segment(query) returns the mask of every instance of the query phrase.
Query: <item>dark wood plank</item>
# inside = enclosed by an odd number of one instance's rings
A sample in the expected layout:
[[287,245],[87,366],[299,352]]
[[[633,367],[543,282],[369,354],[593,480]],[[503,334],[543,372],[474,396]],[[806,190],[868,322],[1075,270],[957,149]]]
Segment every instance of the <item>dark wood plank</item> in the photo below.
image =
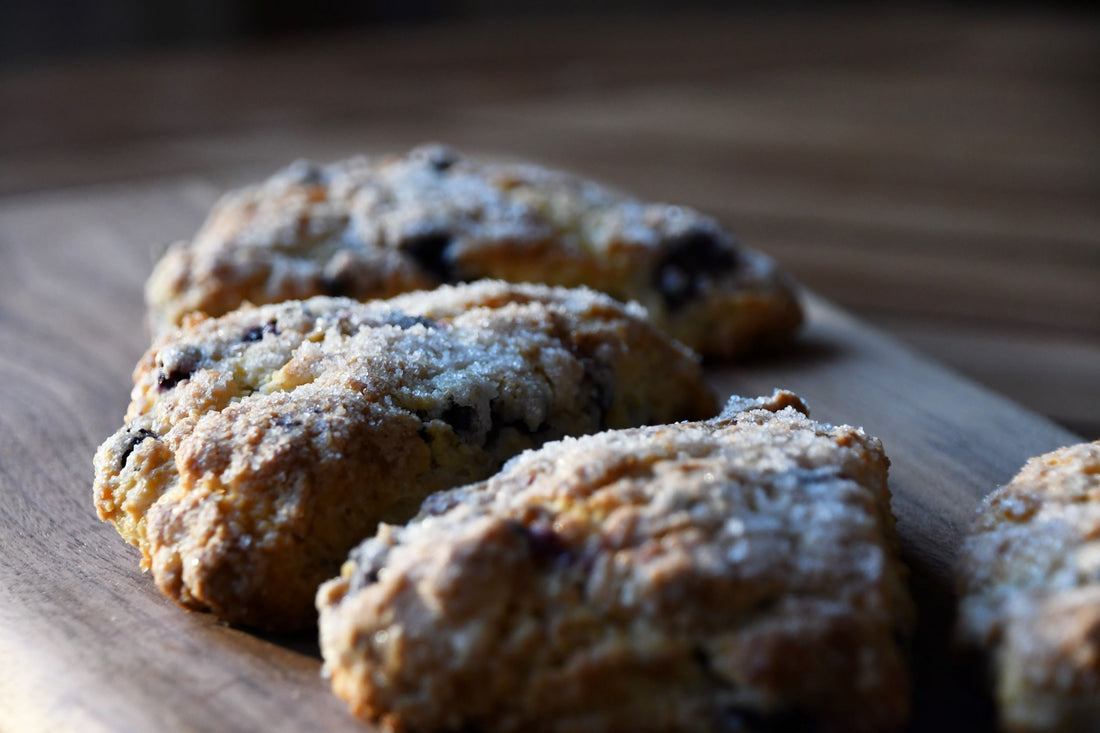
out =
[[[191,161],[179,152],[191,142],[248,139],[296,131],[314,138],[316,130],[397,118],[433,118],[445,128],[452,113],[502,103],[532,102],[567,122],[596,102],[613,103],[618,92],[655,89],[651,105],[612,127],[622,133],[677,130],[686,119],[681,138],[731,140],[799,146],[813,154],[848,146],[852,152],[932,156],[964,173],[968,160],[1005,154],[1041,163],[1053,154],[1077,159],[1076,169],[1095,178],[1096,166],[1079,154],[1094,150],[1096,111],[1090,91],[1096,79],[1098,27],[1093,18],[1018,15],[904,14],[761,16],[730,14],[704,17],[640,18],[477,25],[342,36],[181,56],[166,55],[23,72],[0,79],[0,148],[8,162],[1,190],[7,192],[194,170],[210,160]],[[106,151],[132,148],[138,154],[117,160],[114,166],[97,165]],[[231,159],[272,160],[259,146],[249,146]],[[971,143],[991,133],[995,139],[984,146]],[[1009,136],[1017,143],[1006,149],[998,139]]]

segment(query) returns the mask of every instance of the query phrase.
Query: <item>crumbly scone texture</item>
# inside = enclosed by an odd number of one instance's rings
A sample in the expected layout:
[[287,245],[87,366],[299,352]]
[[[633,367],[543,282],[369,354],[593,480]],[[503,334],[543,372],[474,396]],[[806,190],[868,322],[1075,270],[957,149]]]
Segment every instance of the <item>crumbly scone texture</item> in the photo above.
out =
[[885,456],[879,441],[852,427],[834,427],[809,420],[795,396],[782,392],[758,401],[736,400],[716,420],[616,431],[556,442],[517,457],[492,479],[429,497],[416,519],[402,527],[385,525],[352,552],[340,575],[318,592],[322,654],[333,688],[355,714],[392,731],[861,731],[898,729],[908,715],[908,681],[902,644],[911,631],[913,613],[896,547]]
[[322,166],[300,161],[261,184],[226,194],[193,239],[174,244],[159,261],[145,288],[153,333],[168,331],[193,311],[219,316],[246,301],[259,304],[326,294],[365,300],[438,285],[487,278],[568,286],[586,285],[622,300],[642,303],[659,326],[707,357],[730,358],[786,340],[802,321],[790,279],[766,256],[741,246],[715,220],[684,207],[644,203],[575,176],[534,166],[478,162],[443,146],[428,145],[401,156],[354,158]]
[[985,498],[961,551],[958,566],[959,597],[958,640],[963,646],[986,654],[1002,729],[1014,731],[1096,731],[1100,725],[1100,445],[1099,441],[1066,447],[1031,459],[1014,479]]
[[269,630],[290,630],[315,624],[314,596],[319,584],[336,573],[351,547],[372,533],[379,521],[405,521],[431,492],[483,479],[519,452],[566,435],[713,415],[717,407],[695,355],[647,323],[642,312],[593,291],[486,281],[368,303],[327,297],[242,309],[219,318],[192,318],[182,329],[156,342],[135,368],[133,397],[122,428],[95,455],[95,507],[140,553],[162,591],[185,607],[211,611],[231,623]]

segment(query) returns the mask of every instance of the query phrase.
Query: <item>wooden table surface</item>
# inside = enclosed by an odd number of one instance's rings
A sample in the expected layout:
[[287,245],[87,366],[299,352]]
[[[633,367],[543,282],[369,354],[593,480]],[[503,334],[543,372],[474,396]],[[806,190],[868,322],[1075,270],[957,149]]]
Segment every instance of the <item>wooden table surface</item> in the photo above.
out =
[[400,150],[426,140],[443,140],[474,154],[529,159],[578,171],[652,199],[693,205],[718,216],[748,244],[773,254],[813,291],[809,329],[793,356],[710,372],[722,392],[766,390],[776,383],[802,390],[823,419],[860,423],[882,436],[892,457],[895,507],[922,614],[921,644],[933,651],[918,657],[916,730],[945,730],[942,713],[963,704],[958,730],[988,723],[988,713],[958,682],[946,656],[951,559],[974,502],[1032,454],[1100,432],[1100,24],[1088,17],[1013,15],[844,15],[696,16],[468,25],[319,37],[277,44],[56,66],[0,75],[0,497],[0,710],[0,729],[106,730],[344,727],[347,715],[323,690],[311,640],[263,640],[178,611],[136,569],[136,557],[90,509],[90,456],[122,419],[132,366],[148,342],[141,328],[141,285],[162,245],[193,232],[218,194],[303,156],[318,159]]

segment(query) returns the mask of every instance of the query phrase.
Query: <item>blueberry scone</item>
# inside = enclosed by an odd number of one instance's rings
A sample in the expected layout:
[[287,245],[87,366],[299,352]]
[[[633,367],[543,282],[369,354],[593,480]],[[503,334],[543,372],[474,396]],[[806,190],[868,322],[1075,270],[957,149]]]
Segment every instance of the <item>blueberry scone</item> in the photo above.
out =
[[178,332],[158,340],[135,367],[133,397],[122,428],[102,445],[95,458],[95,506],[138,549],[162,591],[187,608],[210,610],[229,622],[262,629],[289,630],[315,623],[314,596],[321,581],[335,574],[352,546],[373,532],[377,523],[409,519],[429,493],[485,478],[518,452],[567,435],[711,415],[717,410],[695,355],[651,326],[641,311],[589,290],[481,282],[369,303],[326,297],[242,309],[219,318],[191,318]]
[[568,286],[587,285],[621,300],[641,302],[658,325],[704,355],[726,359],[788,338],[802,318],[788,278],[766,256],[742,247],[711,218],[682,207],[643,203],[574,176],[533,166],[476,162],[442,146],[423,146],[404,156],[351,159],[323,166],[300,162],[258,185],[230,193],[219,202],[194,239],[174,244],[159,261],[145,288],[153,332],[169,331],[190,311],[219,316],[246,301],[259,304],[324,294],[366,300],[449,283],[487,278]]
[[963,646],[986,652],[1002,729],[1014,731],[1073,731],[1100,730],[1100,441],[1071,446],[1031,459],[1012,481],[985,498],[960,554],[958,575],[960,598],[958,638]]
[[353,550],[340,575],[319,589],[320,635],[326,675],[354,713],[391,731],[861,731],[898,729],[908,715],[908,681],[902,644],[911,630],[912,610],[897,552],[882,444],[859,429],[823,425],[807,419],[796,396],[779,391],[770,398],[732,401],[721,416],[709,421],[614,431],[556,442],[513,459],[501,473],[484,482],[433,495],[407,526],[380,525],[377,534]]

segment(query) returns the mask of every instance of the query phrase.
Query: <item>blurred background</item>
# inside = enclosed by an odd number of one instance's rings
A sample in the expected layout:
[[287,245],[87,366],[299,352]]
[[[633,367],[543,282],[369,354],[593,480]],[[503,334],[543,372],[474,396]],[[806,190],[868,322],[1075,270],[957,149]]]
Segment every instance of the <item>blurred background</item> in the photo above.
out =
[[953,2],[810,2],[806,0],[778,0],[774,2],[731,0],[534,0],[526,2],[513,0],[316,0],[307,3],[288,0],[186,0],[170,3],[152,3],[139,0],[4,0],[4,22],[0,29],[0,64],[21,64],[169,48],[208,47],[246,40],[293,36],[309,32],[433,24],[472,20],[653,14],[691,10],[720,14],[784,14],[829,11],[933,10],[942,12],[981,9],[1073,10],[1085,3],[991,2],[964,0]]
[[149,242],[146,273],[159,246],[194,232],[217,195],[303,157],[330,160],[352,154],[401,151],[426,140],[444,141],[475,154],[526,159],[578,171],[648,198],[693,205],[720,217],[745,243],[770,253],[813,290],[905,342],[1091,439],[1100,437],[1100,19],[1085,7],[1054,3],[780,3],[446,0],[186,1],[99,0],[4,2],[0,34],[0,217],[26,216],[25,239],[3,238],[2,248],[25,245],[47,235],[69,236],[94,222],[105,232]]

